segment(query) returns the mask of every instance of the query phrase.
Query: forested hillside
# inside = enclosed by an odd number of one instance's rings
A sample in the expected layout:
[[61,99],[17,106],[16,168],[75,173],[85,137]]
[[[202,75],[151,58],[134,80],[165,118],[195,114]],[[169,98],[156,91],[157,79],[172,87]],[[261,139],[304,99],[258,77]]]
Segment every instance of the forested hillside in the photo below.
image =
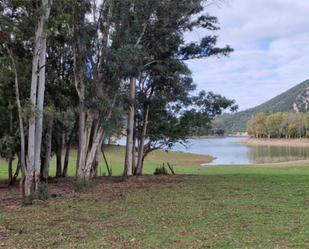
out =
[[309,102],[309,80],[307,80],[285,92],[270,100],[256,107],[240,112],[233,114],[228,114],[224,115],[218,119],[224,128],[226,132],[237,132],[246,131],[246,125],[249,119],[256,114],[260,112],[267,114],[279,112],[303,112],[307,111]]

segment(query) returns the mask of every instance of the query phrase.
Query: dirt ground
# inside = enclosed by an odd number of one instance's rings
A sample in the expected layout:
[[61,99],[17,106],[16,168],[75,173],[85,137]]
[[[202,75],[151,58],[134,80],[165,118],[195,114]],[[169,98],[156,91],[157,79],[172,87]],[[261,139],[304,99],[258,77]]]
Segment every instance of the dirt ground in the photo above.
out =
[[[113,199],[121,197],[125,192],[132,191],[139,189],[143,189],[157,187],[175,187],[184,180],[184,176],[177,175],[179,176],[142,176],[126,178],[122,177],[99,177],[93,180],[89,188],[86,193],[81,193],[74,191],[74,178],[67,178],[51,179],[48,184],[48,188],[49,194],[54,198],[50,198],[45,204],[46,205],[52,204],[52,202],[64,200],[68,198],[81,198],[85,197],[90,198],[105,198],[113,200]],[[23,199],[19,189],[19,185],[18,181],[14,186],[9,186],[8,181],[0,181],[0,212],[5,212],[6,209],[14,209],[22,206],[22,201]]]

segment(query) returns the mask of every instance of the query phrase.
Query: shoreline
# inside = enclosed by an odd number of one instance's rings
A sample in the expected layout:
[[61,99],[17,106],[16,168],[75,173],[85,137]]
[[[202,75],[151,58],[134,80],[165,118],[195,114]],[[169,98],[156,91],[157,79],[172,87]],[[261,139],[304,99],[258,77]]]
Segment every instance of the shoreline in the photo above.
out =
[[276,147],[283,146],[302,147],[309,147],[309,139],[305,138],[299,139],[284,139],[286,138],[278,139],[271,139],[263,138],[259,139],[255,138],[249,138],[249,139],[242,141],[236,143],[239,144],[251,146],[278,146]]

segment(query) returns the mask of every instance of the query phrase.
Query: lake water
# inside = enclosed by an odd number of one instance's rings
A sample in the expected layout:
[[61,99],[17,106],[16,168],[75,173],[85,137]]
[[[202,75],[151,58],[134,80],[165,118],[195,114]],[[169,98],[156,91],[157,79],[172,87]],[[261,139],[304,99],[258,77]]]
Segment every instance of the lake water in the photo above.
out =
[[309,157],[309,148],[301,147],[284,146],[280,147],[274,146],[249,146],[236,143],[248,139],[245,137],[224,137],[222,138],[192,139],[189,140],[188,148],[178,145],[173,148],[173,150],[205,155],[210,155],[216,158],[210,165],[245,164],[268,163],[292,161],[308,159]]
[[[191,139],[189,139],[188,148],[178,145],[174,146],[172,150],[204,155],[210,155],[216,158],[213,162],[207,165],[231,165],[254,164],[294,161],[299,160],[309,159],[309,148],[303,147],[281,146],[283,147],[271,146],[249,146],[237,143],[249,138],[244,137],[224,137],[222,138]],[[117,144],[125,145],[125,140],[118,140]]]

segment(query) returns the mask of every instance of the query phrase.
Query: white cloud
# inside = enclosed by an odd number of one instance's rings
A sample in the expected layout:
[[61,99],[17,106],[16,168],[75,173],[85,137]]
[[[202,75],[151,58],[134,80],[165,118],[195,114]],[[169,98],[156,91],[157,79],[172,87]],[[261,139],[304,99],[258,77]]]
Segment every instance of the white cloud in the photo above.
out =
[[[309,0],[228,0],[219,8],[213,4],[207,11],[219,18],[221,29],[218,33],[219,37],[219,45],[230,44],[235,50],[231,57],[219,59],[215,58],[188,62],[199,89],[211,90],[223,94],[228,97],[236,99],[242,109],[254,106],[263,102],[294,86],[309,77],[309,20],[308,16],[309,10]],[[186,40],[197,40],[206,35],[202,29],[186,35]]]

